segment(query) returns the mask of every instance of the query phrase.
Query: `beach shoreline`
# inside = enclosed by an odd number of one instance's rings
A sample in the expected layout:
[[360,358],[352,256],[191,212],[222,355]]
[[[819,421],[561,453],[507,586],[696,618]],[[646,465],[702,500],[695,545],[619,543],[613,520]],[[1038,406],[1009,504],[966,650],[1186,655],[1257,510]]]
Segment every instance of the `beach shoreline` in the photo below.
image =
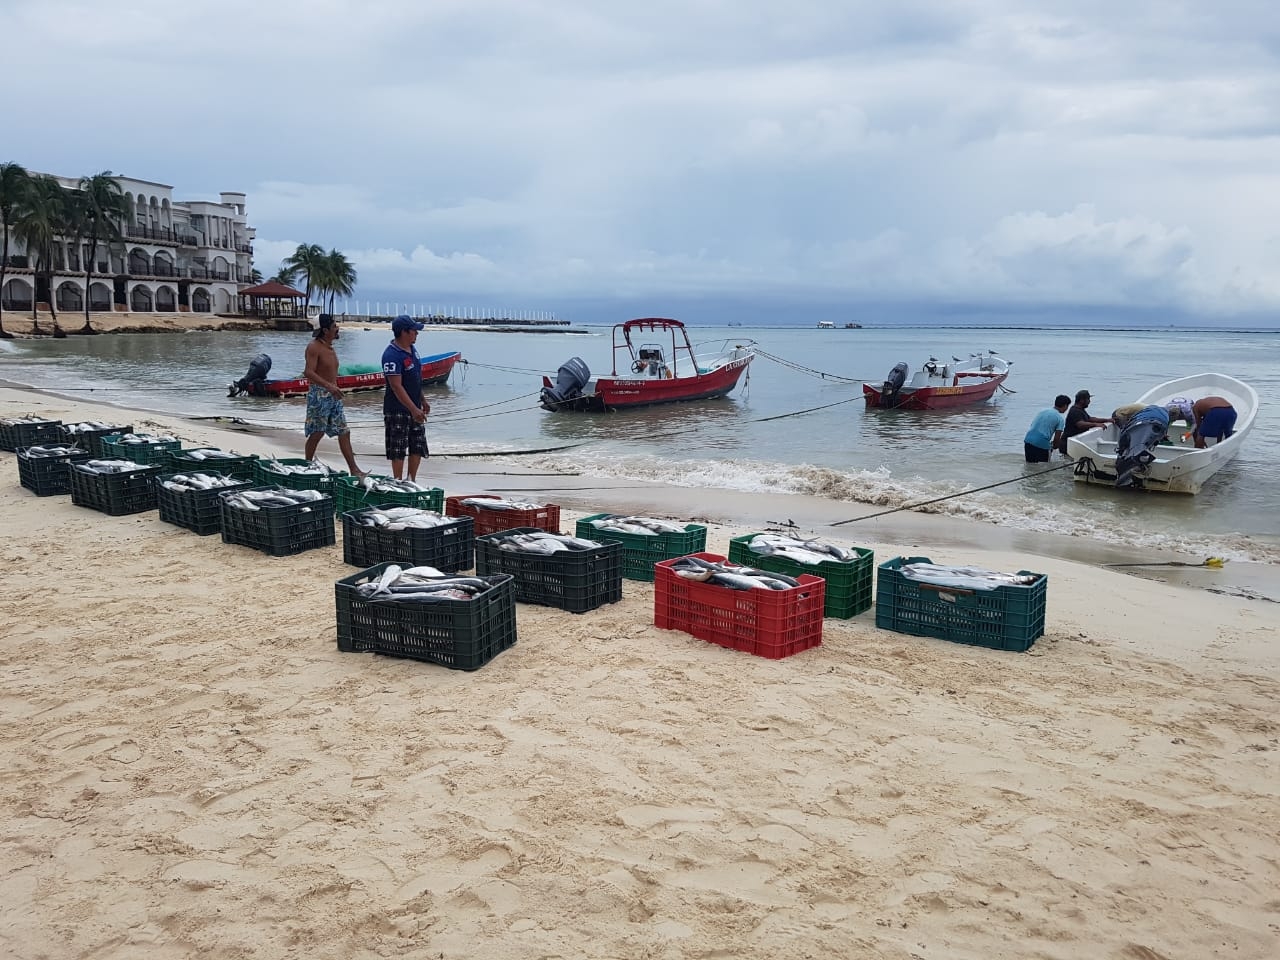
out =
[[[276,559],[168,525],[153,512],[112,518],[18,487],[14,454],[0,451],[6,536],[0,549],[4,727],[0,823],[7,848],[0,945],[14,957],[234,956],[339,958],[389,955],[674,957],[1006,957],[1268,957],[1280,936],[1276,839],[1280,604],[1207,592],[1202,581],[1252,564],[1140,578],[1098,566],[1118,548],[1088,543],[1045,547],[1046,539],[952,518],[910,512],[834,527],[870,505],[537,474],[511,460],[429,459],[421,477],[452,495],[492,492],[562,504],[562,530],[587,513],[610,508],[708,523],[708,551],[724,555],[730,537],[770,524],[874,549],[877,562],[919,550],[939,562],[1048,573],[1046,635],[1020,655],[882,631],[872,612],[825,622],[822,646],[782,661],[763,660],[653,627],[654,585],[624,580],[623,600],[580,615],[519,604],[517,644],[474,674],[335,649],[333,581],[354,572],[336,546]],[[0,415],[115,420],[247,454],[299,456],[302,433],[184,418],[0,387]]]

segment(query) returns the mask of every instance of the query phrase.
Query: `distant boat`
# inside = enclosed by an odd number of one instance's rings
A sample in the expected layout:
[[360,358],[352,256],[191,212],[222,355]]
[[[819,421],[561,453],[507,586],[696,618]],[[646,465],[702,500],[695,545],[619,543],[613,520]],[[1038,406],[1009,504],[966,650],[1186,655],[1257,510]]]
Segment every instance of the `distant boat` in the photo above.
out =
[[[271,363],[270,358],[264,354],[254,359],[245,378],[229,385],[229,398],[244,394],[255,396],[284,397],[306,395],[311,385],[305,377],[282,379],[266,379]],[[461,354],[455,351],[420,358],[423,387],[445,383]],[[340,372],[336,379],[337,385],[344,393],[385,389],[386,381],[381,369],[375,371],[344,374]]]
[[834,322],[830,321],[819,321],[816,326],[821,329],[834,329]]
[[849,322],[844,325],[844,329],[861,329],[863,325],[856,323]]
[[909,366],[900,362],[890,372],[884,383],[878,387],[864,382],[863,391],[867,407],[913,410],[932,410],[952,408],[988,400],[1008,376],[1011,363],[991,353],[988,357],[977,353],[966,360],[955,358],[949,363],[943,363],[932,357],[908,380]]

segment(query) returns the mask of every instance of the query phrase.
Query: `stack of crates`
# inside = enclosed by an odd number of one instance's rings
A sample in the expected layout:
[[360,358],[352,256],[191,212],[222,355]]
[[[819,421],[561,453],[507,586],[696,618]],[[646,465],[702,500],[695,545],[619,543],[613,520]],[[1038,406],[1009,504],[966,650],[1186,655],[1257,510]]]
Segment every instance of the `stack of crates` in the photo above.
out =
[[830,559],[817,564],[808,564],[782,556],[761,554],[751,550],[750,543],[761,533],[753,533],[731,539],[728,558],[732,562],[794,577],[805,573],[821,577],[826,581],[825,618],[848,619],[871,608],[874,565],[874,552],[868,548],[850,547],[857,555],[855,559],[849,560]]
[[70,427],[79,426],[76,424],[63,426],[63,434],[64,442],[75,443],[87,451],[91,458],[103,459],[102,440],[124,434],[133,432],[133,425],[109,425],[98,429],[69,430]]
[[0,419],[0,449],[12,452],[32,446],[63,442],[62,421],[41,419],[30,417]]
[[339,515],[364,507],[379,505],[394,505],[415,507],[437,513],[444,513],[444,491],[440,488],[433,488],[423,491],[373,491],[365,489],[360,478],[344,474],[334,480],[332,489]]
[[93,509],[111,516],[121,516],[155,509],[157,505],[154,478],[162,471],[159,466],[139,466],[134,470],[116,473],[100,473],[92,470],[85,464],[72,463],[68,468],[72,504]]
[[621,543],[601,543],[593,549],[572,549],[543,554],[501,548],[502,541],[510,536],[542,532],[535,528],[516,528],[481,536],[475,539],[476,569],[478,575],[509,574],[515,578],[516,601],[555,607],[573,613],[582,613],[622,599]]
[[876,626],[897,632],[1016,652],[1026,651],[1044,633],[1048,575],[1022,571],[1017,574],[1033,579],[1030,583],[1001,585],[989,590],[959,588],[910,578],[901,571],[907,565],[932,563],[926,557],[896,557],[878,567]]
[[272,556],[287,556],[336,543],[334,524],[334,502],[331,496],[326,495],[317,500],[278,506],[262,505],[256,510],[246,510],[227,504],[227,497],[249,490],[279,490],[279,487],[244,487],[218,493],[222,541],[228,544],[238,544],[258,550]]
[[382,563],[335,582],[337,647],[342,652],[368,652],[429,662],[464,671],[476,670],[516,643],[515,589],[512,576],[486,576],[490,588],[467,599],[444,599],[428,603],[393,599],[368,599],[356,587],[379,579],[390,563]]
[[180,450],[167,454],[167,470],[172,473],[188,473],[192,472],[215,473],[245,482],[253,481],[253,464],[258,458],[257,454],[251,455],[198,459],[192,456],[190,451],[208,448],[191,448],[191,450]]
[[[156,466],[158,471],[166,465],[169,454],[180,450],[182,443],[178,440],[147,439],[151,435],[128,433],[102,437],[99,442],[103,459],[118,459],[127,460],[146,466]],[[128,438],[144,438],[140,441],[130,442]]]
[[[710,582],[682,578],[672,568],[680,559],[674,558],[656,563],[654,624],[660,628],[680,630],[711,643],[770,659],[782,659],[821,644],[826,582],[821,578],[806,574],[798,577],[799,586],[781,590],[765,589],[740,590]],[[700,552],[692,555],[698,559],[732,568],[724,557]]]
[[348,475],[341,471],[331,471],[327,473],[306,474],[282,473],[270,469],[270,464],[274,462],[284,465],[299,466],[313,465],[313,461],[297,458],[258,458],[253,461],[251,479],[255,484],[265,486],[280,486],[295,490],[311,489],[333,496],[335,480]]
[[39,496],[66,494],[70,492],[69,464],[81,463],[89,459],[89,454],[81,450],[75,453],[49,456],[33,455],[28,447],[17,451],[17,460],[20,485]]
[[440,526],[422,528],[411,527],[395,530],[359,523],[359,517],[365,510],[379,510],[402,505],[386,504],[342,513],[344,562],[357,567],[369,567],[385,561],[411,566],[431,566],[444,572],[453,572],[470,569],[473,563],[474,539],[472,518],[468,517],[453,518]]
[[[205,490],[173,490],[164,485],[173,475],[158,475],[155,480],[159,520],[188,529],[201,536],[216,534],[222,531],[220,494],[227,491],[249,488],[249,481],[240,480],[237,484],[217,487]],[[234,480],[238,478],[212,471],[201,471],[209,475]]]
[[449,497],[446,502],[446,516],[468,516],[473,519],[475,535],[479,536],[516,528],[534,528],[559,533],[560,507],[554,504],[542,505],[528,509],[500,509],[462,502],[468,500],[485,500],[500,501],[504,498],[489,494],[472,495]]
[[690,523],[684,525],[684,531],[644,535],[597,528],[591,522],[605,519],[611,515],[601,513],[579,519],[576,525],[576,537],[605,542],[617,542],[623,545],[623,576],[628,579],[647,582],[655,581],[655,566],[657,562],[700,552],[706,549],[707,528],[702,525]]

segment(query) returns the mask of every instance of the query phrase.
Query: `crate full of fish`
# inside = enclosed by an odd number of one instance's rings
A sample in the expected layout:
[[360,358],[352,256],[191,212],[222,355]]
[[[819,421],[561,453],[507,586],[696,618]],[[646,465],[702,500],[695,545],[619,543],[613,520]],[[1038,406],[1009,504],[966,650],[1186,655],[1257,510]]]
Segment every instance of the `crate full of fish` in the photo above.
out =
[[869,609],[872,604],[872,588],[874,568],[874,551],[864,548],[842,546],[814,538],[804,540],[781,534],[759,532],[731,538],[728,559],[733,562],[794,576],[806,573],[822,577],[826,582],[825,616],[829,618],[848,619]]
[[805,573],[797,577],[730,563],[726,558],[714,554],[700,553],[661,561],[655,564],[655,591],[654,624],[660,628],[680,630],[705,641],[771,659],[782,659],[821,644],[826,583],[822,578]]
[[348,564],[364,568],[383,562],[391,562],[411,566],[430,566],[449,572],[471,569],[473,562],[474,545],[473,522],[470,517],[446,517],[437,512],[393,503],[351,509],[342,515],[344,561]]
[[21,449],[17,453],[18,473],[21,486],[40,496],[66,494],[70,492],[69,464],[83,462],[89,459],[89,455],[82,447],[66,444],[48,444],[44,445],[34,445]]
[[273,556],[285,556],[336,543],[333,497],[316,490],[294,490],[283,486],[242,488],[219,492],[222,542],[256,549]]
[[411,480],[369,474],[362,478],[347,475],[336,478],[333,483],[333,492],[338,513],[343,514],[362,507],[391,504],[412,507],[439,513],[444,513],[444,489],[430,487]]
[[531,527],[507,530],[484,535],[475,539],[476,570],[479,575],[509,574],[515,577],[516,601],[559,608],[572,613],[582,613],[622,599],[622,544],[557,534]]
[[473,519],[475,537],[504,530],[530,527],[558,533],[560,521],[560,506],[552,504],[541,504],[537,502],[505,498],[494,495],[482,494],[478,495],[448,497],[445,512],[449,516],[469,516]]
[[253,464],[258,459],[257,455],[242,455],[213,447],[196,447],[170,452],[167,456],[167,469],[176,473],[205,472],[214,472],[246,482],[253,480]]
[[70,464],[68,470],[72,503],[113,516],[125,515],[155,509],[157,502],[153,479],[160,473],[161,467],[144,465],[128,459],[92,459]]
[[335,582],[337,647],[342,652],[366,652],[425,661],[464,671],[476,670],[516,643],[515,589],[512,576],[455,576],[427,566],[405,567],[391,563],[381,563]]
[[303,459],[266,457],[255,460],[252,466],[252,479],[255,484],[280,486],[296,490],[317,490],[331,495],[336,478],[348,475],[344,472],[334,470],[322,462]]
[[582,518],[577,522],[575,532],[578,537],[621,543],[623,547],[623,576],[628,579],[651,582],[655,579],[654,564],[661,561],[700,552],[706,549],[707,528],[702,525],[642,516],[633,516],[602,513]]
[[896,557],[878,567],[876,626],[893,631],[1010,651],[1026,651],[1044,632],[1048,575],[1026,571],[1011,574],[971,567],[935,565],[925,557]]
[[222,528],[220,493],[231,489],[248,487],[250,482],[228,475],[211,470],[159,475],[155,480],[159,520],[189,529],[202,536],[220,533]]
[[0,419],[0,449],[12,452],[35,445],[43,445],[57,443],[64,441],[61,421],[42,418],[32,415]]
[[115,425],[100,421],[84,421],[76,423],[62,425],[63,441],[83,447],[93,458],[104,458],[104,453],[101,446],[102,439],[133,432],[133,425]]
[[126,459],[142,465],[154,465],[164,468],[169,454],[180,450],[181,442],[177,437],[167,434],[138,433],[132,432],[101,438],[102,459]]

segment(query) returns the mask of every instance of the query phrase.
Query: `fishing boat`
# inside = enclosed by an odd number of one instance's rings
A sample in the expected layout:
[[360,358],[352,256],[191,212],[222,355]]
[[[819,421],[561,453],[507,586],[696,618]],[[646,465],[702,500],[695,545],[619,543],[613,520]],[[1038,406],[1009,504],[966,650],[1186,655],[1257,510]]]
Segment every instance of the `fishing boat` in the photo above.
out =
[[726,341],[697,353],[683,322],[664,318],[638,318],[613,326],[612,370],[608,376],[592,377],[586,364],[580,357],[573,357],[559,368],[555,382],[545,375],[539,401],[549,411],[599,412],[628,409],[668,403],[715,398],[727,395],[735,386],[755,356],[755,340]]
[[[229,385],[229,397],[244,395],[263,397],[285,397],[305,395],[311,386],[306,378],[272,379],[267,377],[271,364],[270,356],[260,354],[254,358],[245,377]],[[353,370],[341,367],[336,383],[343,392],[357,392],[384,389],[386,382],[382,369]],[[446,383],[454,366],[461,358],[460,352],[455,351],[420,358],[424,387]]]
[[833,321],[818,321],[817,326],[820,329],[834,329],[835,325]]
[[897,363],[881,386],[863,383],[864,398],[868,408],[915,410],[937,410],[958,407],[988,400],[1008,377],[1012,361],[1001,359],[993,350],[985,354],[972,354],[967,360],[952,356],[950,363],[932,357],[913,375],[906,363]]
[[1205,448],[1196,448],[1188,426],[1175,421],[1163,438],[1157,438],[1140,451],[1121,449],[1122,430],[1113,423],[1067,438],[1067,454],[1076,461],[1075,474],[1076,481],[1116,487],[1118,478],[1132,471],[1118,468],[1118,461],[1124,455],[1141,461],[1132,472],[1132,482],[1123,485],[1150,491],[1195,494],[1220,470],[1237,455],[1253,426],[1258,405],[1258,395],[1252,387],[1232,377],[1218,373],[1202,373],[1164,382],[1147,391],[1135,402],[1150,406],[1166,406],[1175,398],[1184,397],[1193,401],[1210,396],[1219,396],[1230,402],[1237,412],[1234,433],[1219,442],[1208,440]]

